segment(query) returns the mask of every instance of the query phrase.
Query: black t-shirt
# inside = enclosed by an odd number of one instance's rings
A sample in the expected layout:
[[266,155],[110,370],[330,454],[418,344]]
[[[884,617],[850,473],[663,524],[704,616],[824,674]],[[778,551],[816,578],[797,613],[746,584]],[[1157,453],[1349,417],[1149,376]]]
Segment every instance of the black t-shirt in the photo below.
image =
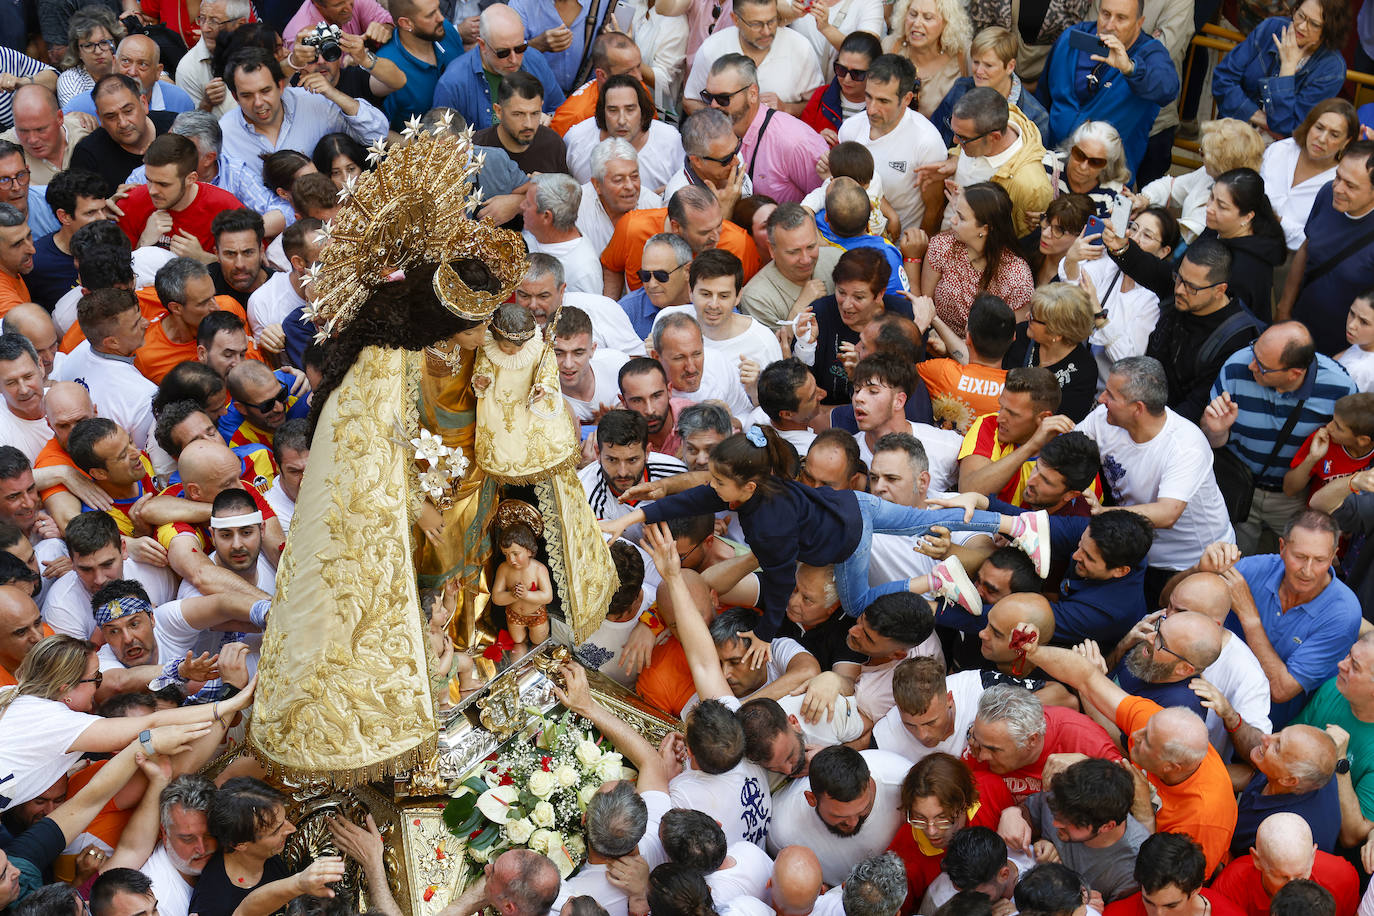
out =
[[[337,87],[343,93],[355,99],[360,99],[380,109],[382,103],[379,97],[374,94],[370,87],[370,74],[359,66],[353,65],[342,68],[340,72]],[[291,79],[291,85],[299,86],[300,73],[296,73]],[[314,150],[301,150],[307,155],[311,155]]]
[[265,861],[262,877],[258,884],[251,887],[234,884],[227,875],[222,852],[216,852],[205,867],[198,880],[192,894],[188,911],[203,916],[231,916],[242,901],[256,888],[290,876],[292,872],[280,856],[274,856]]
[[520,169],[528,173],[568,173],[565,141],[554,131],[546,126],[539,126],[528,148],[522,152],[514,152],[504,146],[499,137],[497,125],[493,125],[475,133],[474,144],[503,148]]
[[[220,262],[216,261],[206,266],[214,284],[215,295],[226,295],[231,297],[246,309],[250,297],[253,291],[242,293],[230,286],[224,276]],[[264,282],[277,272],[264,261],[262,266],[266,274]]]
[[848,647],[846,639],[848,631],[857,620],[846,615],[842,608],[837,608],[833,614],[818,626],[806,631],[789,619],[785,619],[775,635],[794,639],[816,658],[823,672],[829,670],[837,663],[850,662],[861,664],[868,660],[867,656]]
[[[142,155],[129,152],[117,143],[102,126],[98,128],[77,143],[72,153],[70,168],[84,169],[100,175],[111,188],[125,183],[132,172],[144,163]],[[148,116],[154,126],[157,137],[167,133],[176,117],[176,112],[166,111],[151,111]]]

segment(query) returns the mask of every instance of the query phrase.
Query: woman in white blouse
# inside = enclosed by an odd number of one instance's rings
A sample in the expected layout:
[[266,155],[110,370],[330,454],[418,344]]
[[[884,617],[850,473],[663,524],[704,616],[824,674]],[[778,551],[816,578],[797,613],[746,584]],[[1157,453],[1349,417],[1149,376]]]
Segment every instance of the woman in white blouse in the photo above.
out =
[[677,129],[655,118],[654,102],[638,78],[630,75],[614,75],[607,79],[600,90],[595,116],[572,126],[564,136],[568,169],[580,183],[592,178],[591,156],[594,149],[604,140],[615,137],[627,140],[638,153],[642,187],[660,194],[675,173],[681,170],[684,157],[680,136]]
[[641,53],[641,77],[652,90],[655,107],[662,112],[676,112],[684,78],[688,31],[687,19],[683,14],[665,15],[662,11],[662,5],[651,0],[646,4],[636,4],[630,32]]
[[1291,136],[1272,144],[1265,150],[1260,171],[1266,194],[1279,218],[1289,250],[1298,250],[1305,238],[1305,227],[1316,193],[1335,176],[1337,159],[1348,143],[1358,135],[1359,123],[1354,106],[1344,99],[1332,98],[1316,104]]
[[845,37],[857,31],[867,32],[881,38],[887,34],[883,0],[836,0],[830,3],[805,0],[793,0],[790,4],[784,0],[778,4],[780,12],[786,19],[788,6],[796,17],[790,22],[789,27],[805,36],[816,50],[823,74],[827,82],[834,76],[833,65]]

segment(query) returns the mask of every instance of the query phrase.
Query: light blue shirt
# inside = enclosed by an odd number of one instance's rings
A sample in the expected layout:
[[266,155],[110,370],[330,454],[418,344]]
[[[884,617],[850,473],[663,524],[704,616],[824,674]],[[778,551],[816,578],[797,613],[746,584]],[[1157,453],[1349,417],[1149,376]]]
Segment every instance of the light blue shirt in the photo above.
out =
[[[283,213],[288,225],[295,220],[291,205],[266,188],[263,182],[260,168],[255,171],[242,162],[221,155],[218,161],[218,171],[214,180],[207,183],[233,194],[247,207],[263,215],[274,209]],[[128,177],[127,184],[146,184],[146,166],[139,166]]]
[[[197,105],[186,92],[174,84],[159,80],[153,87],[149,110],[179,113],[195,109]],[[87,91],[72,98],[63,109],[67,112],[80,111],[98,117],[93,101],[91,92]]]
[[357,115],[349,116],[327,98],[296,87],[287,87],[282,94],[282,121],[275,145],[246,121],[241,108],[236,108],[224,115],[220,122],[223,133],[222,155],[243,162],[258,162],[260,156],[282,150],[296,150],[310,156],[321,138],[334,131],[347,133],[366,147],[387,134],[388,126],[385,115],[363,99],[355,100],[358,107]]
[[[605,15],[604,4],[613,0],[593,0],[591,4],[582,3],[573,22],[567,26],[572,34],[572,44],[561,52],[544,54],[544,58],[556,78],[561,89],[567,94],[573,87],[585,50],[587,5],[597,8],[596,14]],[[525,27],[526,40],[531,39],[549,30],[561,27],[565,24],[554,4],[545,0],[510,0],[509,5],[520,15]]]
[[34,239],[59,231],[61,227],[52,209],[48,204],[45,196],[46,186],[31,186],[28,192],[28,215],[27,220]]

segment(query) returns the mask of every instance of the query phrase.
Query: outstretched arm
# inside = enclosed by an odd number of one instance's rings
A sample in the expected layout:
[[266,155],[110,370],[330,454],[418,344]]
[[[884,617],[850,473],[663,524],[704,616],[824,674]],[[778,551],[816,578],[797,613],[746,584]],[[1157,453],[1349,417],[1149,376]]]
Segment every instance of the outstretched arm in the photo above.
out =
[[676,615],[676,633],[684,650],[698,695],[703,700],[734,696],[724,677],[714,643],[704,618],[694,612],[682,613],[681,609],[692,607],[692,597],[682,576],[675,541],[665,524],[645,525],[643,541],[662,577],[662,587],[669,591],[673,604],[679,611]]
[[641,793],[647,791],[668,791],[668,777],[658,751],[638,732],[624,720],[608,710],[591,695],[584,667],[573,661],[564,662],[562,671],[566,684],[565,689],[554,685],[554,691],[559,701],[571,711],[589,720],[612,744],[632,761],[639,773],[637,788]]
[[1119,704],[1130,696],[1105,675],[1092,660],[1072,650],[1039,645],[1039,630],[1033,624],[1023,623],[1014,628],[1011,645],[1016,646],[1018,639],[1025,639],[1026,657],[1031,666],[1041,668],[1052,678],[1079,692],[1080,696],[1090,702],[1114,721]]

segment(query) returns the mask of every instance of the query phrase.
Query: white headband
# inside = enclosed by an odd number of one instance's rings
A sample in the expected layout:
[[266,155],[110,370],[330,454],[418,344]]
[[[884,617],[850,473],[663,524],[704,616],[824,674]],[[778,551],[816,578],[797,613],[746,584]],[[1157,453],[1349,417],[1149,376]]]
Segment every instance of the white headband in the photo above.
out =
[[264,520],[261,511],[255,511],[248,514],[224,517],[210,517],[210,527],[214,529],[236,528],[262,524]]

